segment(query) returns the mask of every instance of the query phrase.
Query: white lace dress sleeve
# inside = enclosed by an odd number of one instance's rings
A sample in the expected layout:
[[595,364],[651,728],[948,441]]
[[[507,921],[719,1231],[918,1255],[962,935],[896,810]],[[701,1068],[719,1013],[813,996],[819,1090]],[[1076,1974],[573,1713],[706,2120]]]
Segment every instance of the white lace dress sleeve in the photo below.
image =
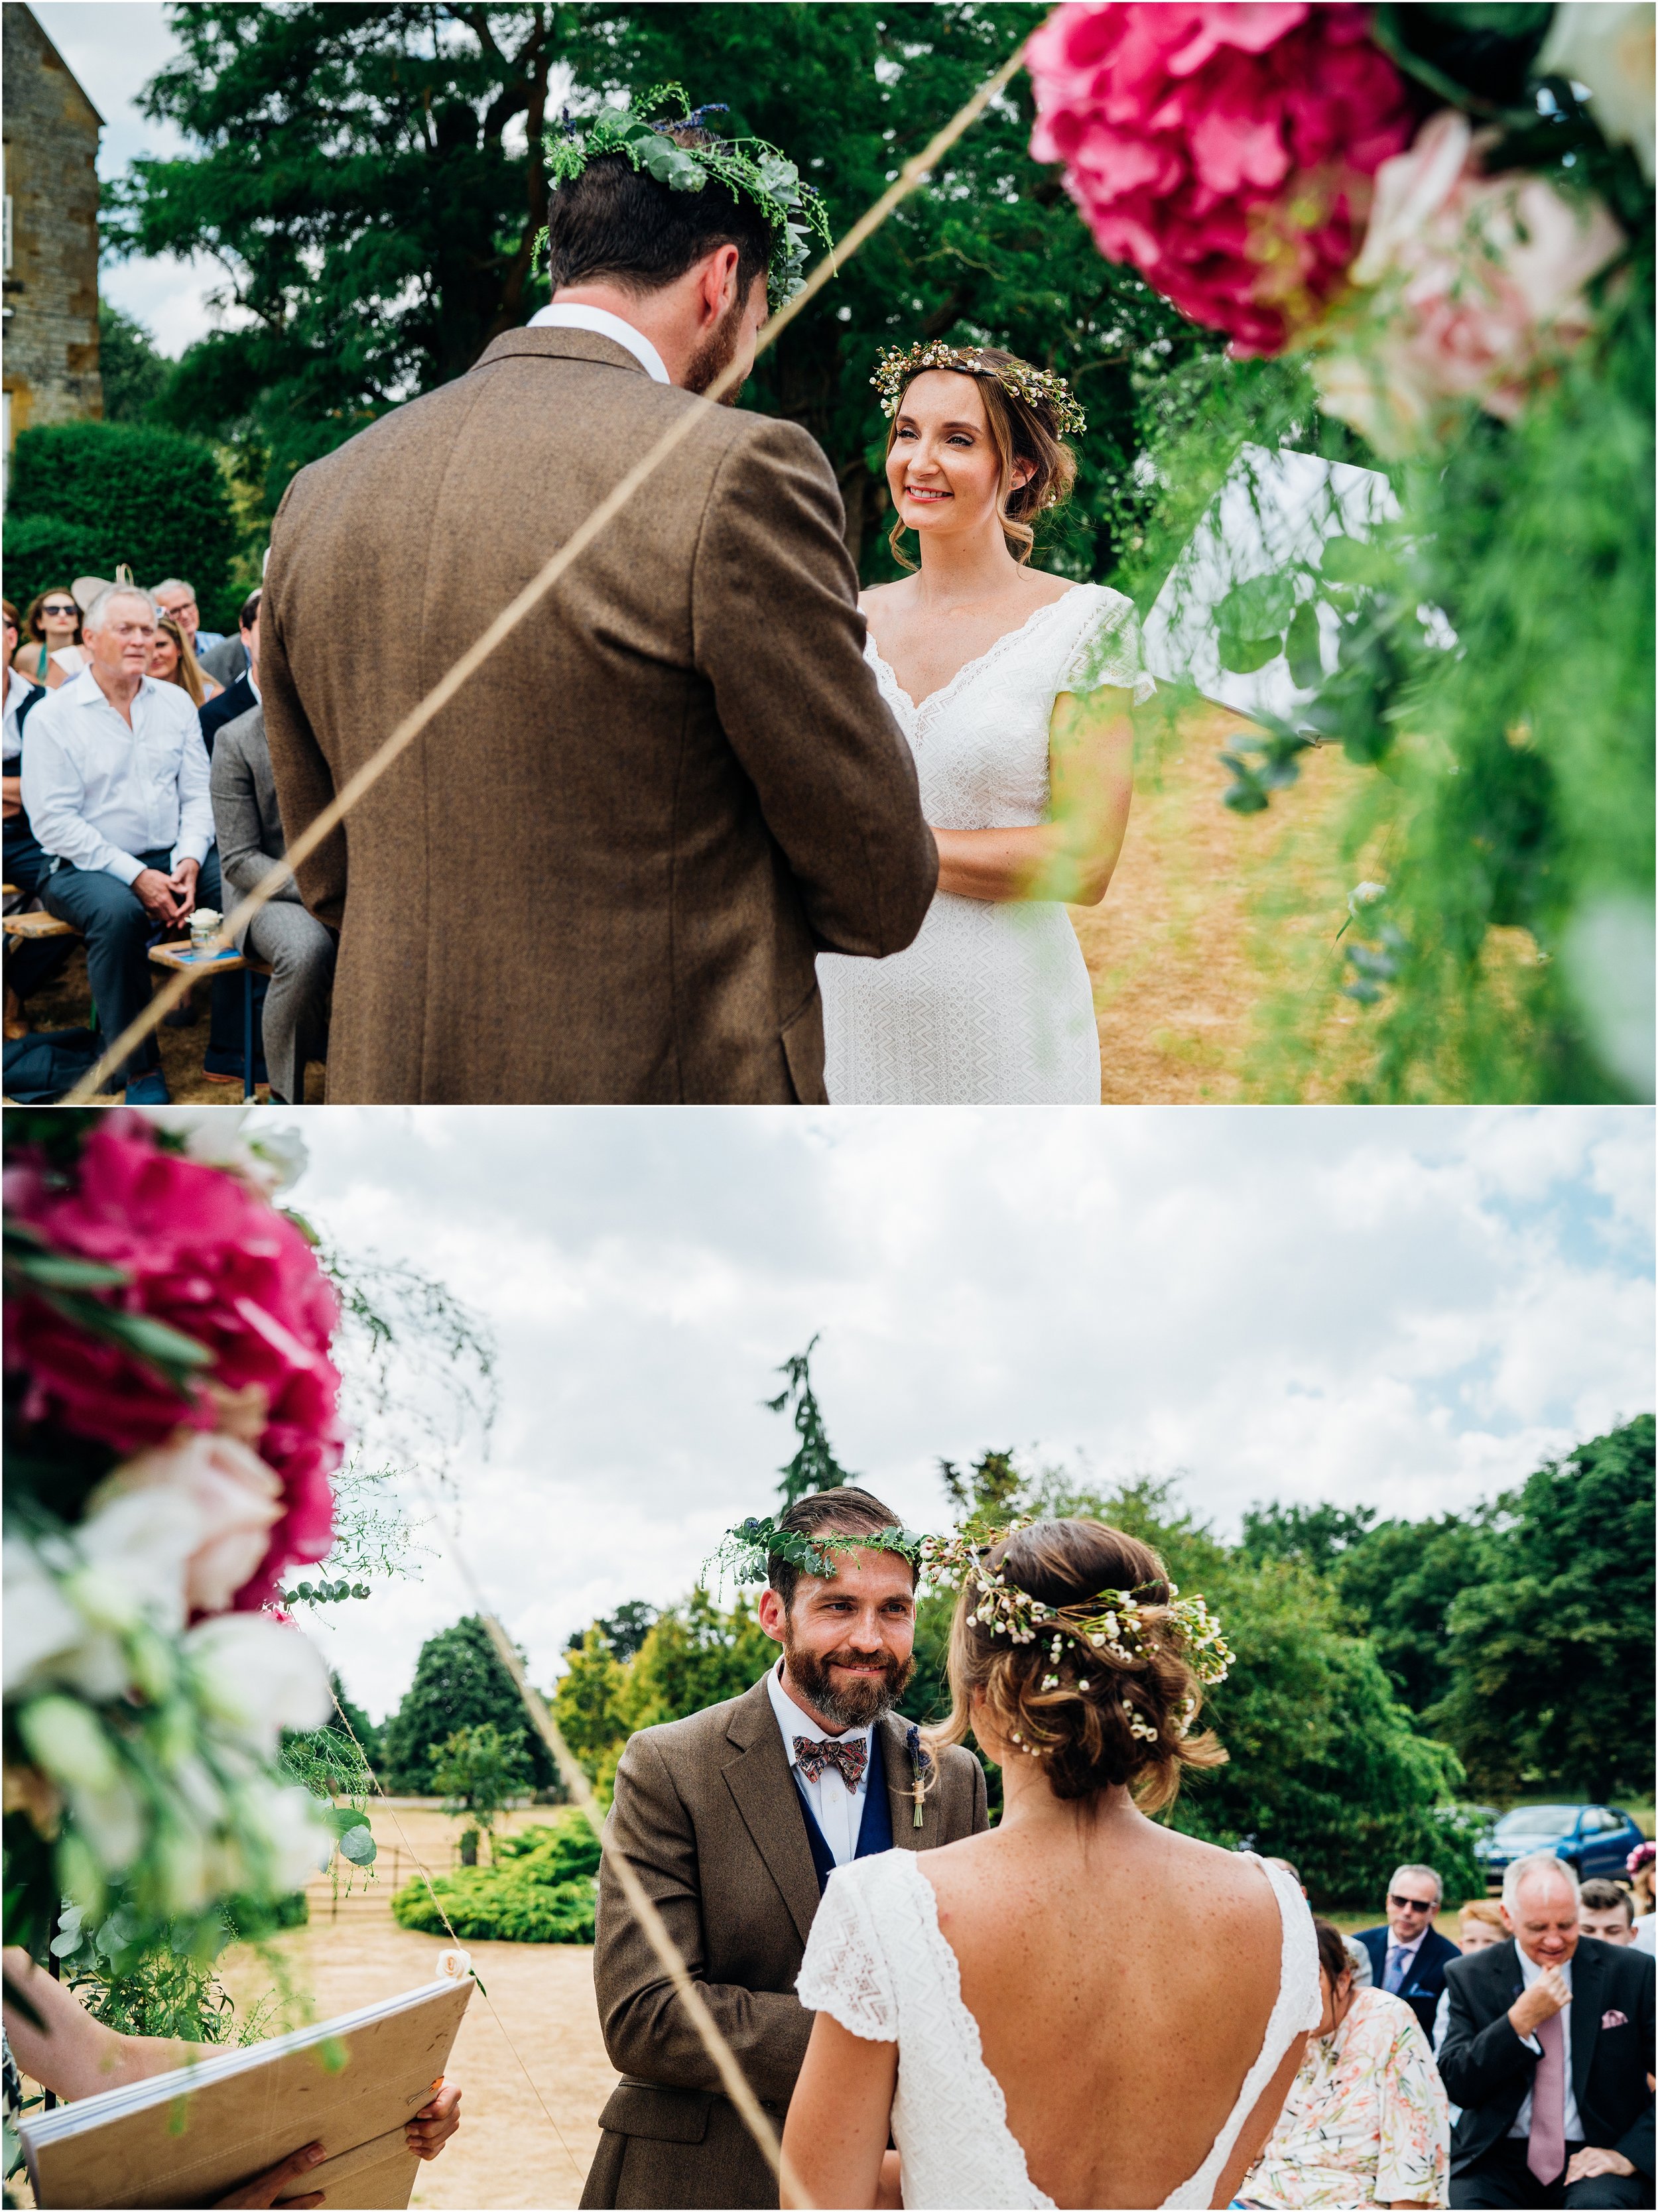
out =
[[826,2011],[849,2032],[867,2040],[892,2041],[898,2038],[898,2008],[889,1967],[851,1865],[832,1874],[813,1923],[795,1989],[801,2002],[810,2011]]
[[1095,587],[1089,594],[1088,617],[1061,674],[1058,690],[1080,695],[1109,685],[1130,690],[1137,706],[1153,696],[1157,686],[1144,667],[1141,629],[1131,600],[1106,587]]

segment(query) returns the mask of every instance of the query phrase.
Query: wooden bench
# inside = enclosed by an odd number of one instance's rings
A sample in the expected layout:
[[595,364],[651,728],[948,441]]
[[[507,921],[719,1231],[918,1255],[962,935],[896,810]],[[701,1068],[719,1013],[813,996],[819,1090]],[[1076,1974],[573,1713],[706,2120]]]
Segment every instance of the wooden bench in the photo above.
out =
[[0,917],[0,928],[8,936],[21,940],[43,939],[68,935],[78,937],[82,933],[67,921],[42,910],[20,913]]

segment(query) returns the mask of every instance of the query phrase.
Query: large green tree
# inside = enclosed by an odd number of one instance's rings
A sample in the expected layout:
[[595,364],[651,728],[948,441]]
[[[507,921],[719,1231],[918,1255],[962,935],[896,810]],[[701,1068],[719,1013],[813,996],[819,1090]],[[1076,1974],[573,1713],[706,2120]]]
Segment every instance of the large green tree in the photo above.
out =
[[[181,55],[147,90],[147,111],[175,125],[192,150],[172,160],[139,160],[113,198],[112,234],[119,247],[216,257],[242,320],[190,349],[164,403],[174,419],[239,434],[274,499],[294,469],[403,398],[457,374],[546,295],[530,255],[546,201],[539,142],[555,97],[578,108],[670,78],[729,110],[716,127],[774,138],[801,162],[842,233],[1044,13],[1033,4],[848,4],[458,5],[253,4],[174,7]],[[1048,556],[1080,576],[1113,567],[1147,495],[1132,473],[1142,428],[1170,362],[1216,349],[1127,270],[1101,262],[1052,172],[1029,161],[1030,95],[1022,76],[791,329],[759,368],[744,403],[803,422],[829,453],[844,489],[852,549],[882,572],[881,455],[885,426],[869,380],[881,344],[940,336],[1003,343],[1071,377],[1090,415],[1075,514]]]
[[1507,1522],[1495,1547],[1491,1574],[1464,1589],[1448,1608],[1449,1687],[1433,1716],[1455,1741],[1477,1782],[1495,1793],[1545,1787],[1600,1796],[1652,1790],[1655,1716],[1653,1655],[1655,1427],[1645,1414],[1540,1468],[1518,1492],[1500,1501]]
[[535,1789],[552,1789],[557,1779],[549,1753],[529,1723],[516,1687],[495,1650],[481,1619],[471,1615],[428,1639],[422,1647],[413,1680],[396,1713],[384,1723],[383,1740],[387,1788],[413,1795],[433,1794],[439,1787],[436,1778],[442,1746],[459,1731],[492,1723],[507,1746],[520,1755]]

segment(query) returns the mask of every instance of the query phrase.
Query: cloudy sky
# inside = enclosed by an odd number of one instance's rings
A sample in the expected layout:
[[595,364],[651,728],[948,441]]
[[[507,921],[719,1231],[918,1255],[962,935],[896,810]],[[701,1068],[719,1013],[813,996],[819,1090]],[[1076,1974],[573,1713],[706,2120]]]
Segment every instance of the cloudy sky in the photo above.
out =
[[[455,1462],[461,1545],[544,1681],[570,1632],[631,1595],[661,1602],[686,1591],[723,1528],[771,1503],[793,1432],[760,1405],[780,1362],[821,1331],[813,1370],[837,1455],[915,1525],[942,1523],[936,1461],[1003,1447],[1113,1477],[1174,1475],[1185,1503],[1229,1534],[1252,1500],[1338,1500],[1415,1516],[1470,1504],[1520,1480],[1543,1457],[1653,1404],[1652,1115],[1643,1110],[1218,1109],[927,1114],[330,1108],[302,1116],[310,1162],[292,1200],[345,1251],[413,1261],[486,1315],[499,1342],[501,1413],[488,1452],[468,1444]],[[351,1691],[378,1717],[402,1694],[423,1638],[470,1608],[452,1565],[441,1553],[413,1580],[326,1613],[326,1644]]]

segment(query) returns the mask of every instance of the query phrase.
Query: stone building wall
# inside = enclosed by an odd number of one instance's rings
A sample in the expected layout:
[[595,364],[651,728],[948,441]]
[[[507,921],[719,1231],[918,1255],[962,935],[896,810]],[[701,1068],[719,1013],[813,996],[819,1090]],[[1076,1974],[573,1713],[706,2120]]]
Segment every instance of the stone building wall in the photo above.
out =
[[99,187],[95,165],[101,119],[27,6],[9,0],[3,7],[3,180],[10,218],[9,251],[3,275],[3,354],[0,372],[7,400],[8,447],[19,430],[36,424],[101,416],[103,402],[99,366],[97,219]]

